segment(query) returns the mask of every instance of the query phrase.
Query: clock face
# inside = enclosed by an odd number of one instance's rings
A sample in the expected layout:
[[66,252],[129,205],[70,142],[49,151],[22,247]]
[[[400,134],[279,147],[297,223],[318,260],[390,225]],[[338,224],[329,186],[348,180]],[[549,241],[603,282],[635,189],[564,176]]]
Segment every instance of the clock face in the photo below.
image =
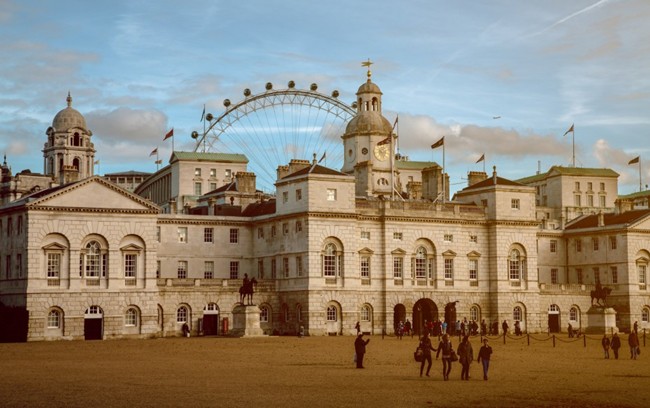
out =
[[384,145],[376,145],[374,149],[374,154],[378,161],[383,161],[389,158],[389,150],[388,146]]

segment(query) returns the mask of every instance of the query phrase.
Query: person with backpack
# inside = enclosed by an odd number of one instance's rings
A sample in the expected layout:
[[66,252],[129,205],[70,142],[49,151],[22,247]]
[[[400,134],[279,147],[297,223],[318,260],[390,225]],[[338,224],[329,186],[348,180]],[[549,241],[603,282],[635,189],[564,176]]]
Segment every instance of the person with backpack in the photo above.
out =
[[439,343],[438,349],[436,355],[437,360],[442,351],[443,374],[443,378],[445,382],[449,379],[449,375],[451,371],[452,365],[452,354],[454,354],[453,346],[451,342],[447,333],[442,336],[442,339]]

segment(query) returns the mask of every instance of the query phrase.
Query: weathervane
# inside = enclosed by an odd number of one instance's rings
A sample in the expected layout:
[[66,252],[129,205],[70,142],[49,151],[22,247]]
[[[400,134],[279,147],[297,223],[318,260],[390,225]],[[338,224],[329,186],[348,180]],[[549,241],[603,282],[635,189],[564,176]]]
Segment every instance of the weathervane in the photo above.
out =
[[368,60],[362,63],[361,65],[368,68],[367,74],[368,80],[369,81],[371,80],[371,76],[372,74],[370,68],[371,65],[374,64],[368,57]]

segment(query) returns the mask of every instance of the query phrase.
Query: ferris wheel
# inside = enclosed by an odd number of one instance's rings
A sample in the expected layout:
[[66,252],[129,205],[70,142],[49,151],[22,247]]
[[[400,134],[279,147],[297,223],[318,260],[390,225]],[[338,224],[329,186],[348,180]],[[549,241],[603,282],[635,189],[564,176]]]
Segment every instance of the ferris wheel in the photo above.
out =
[[315,154],[317,159],[326,157],[320,164],[339,171],[342,167],[344,155],[341,138],[348,122],[356,113],[356,102],[349,106],[338,99],[339,93],[336,89],[329,95],[318,92],[318,85],[313,83],[308,90],[296,89],[294,81],[290,81],[286,89],[274,89],[270,82],[266,84],[265,91],[254,95],[249,88],[244,90],[244,99],[234,104],[227,98],[223,103],[226,109],[220,116],[216,117],[209,112],[205,116],[204,132],[193,132],[192,136],[196,141],[195,152],[227,153],[237,153],[246,155],[249,160],[248,171],[254,172],[257,177],[257,188],[267,192],[275,192],[274,184],[277,177],[276,170],[279,165],[286,165],[293,159],[312,160]]

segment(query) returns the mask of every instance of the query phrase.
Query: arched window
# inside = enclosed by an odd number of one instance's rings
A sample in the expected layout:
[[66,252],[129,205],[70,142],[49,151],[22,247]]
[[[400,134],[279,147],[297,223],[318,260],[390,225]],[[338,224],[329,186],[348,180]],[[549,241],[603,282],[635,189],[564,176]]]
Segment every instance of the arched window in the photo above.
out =
[[361,321],[365,321],[367,322],[371,321],[371,310],[369,306],[367,305],[363,305],[361,309]]
[[81,271],[86,278],[97,278],[106,276],[108,254],[106,249],[102,247],[98,241],[94,240],[88,242],[81,254]]
[[269,311],[268,307],[264,306],[260,306],[260,322],[262,322],[267,323],[269,320]]
[[548,312],[551,313],[559,313],[560,311],[559,306],[555,304],[551,304],[549,307]]
[[288,305],[284,304],[282,306],[282,311],[283,321],[285,322],[289,322],[290,318]]
[[177,323],[187,323],[189,314],[187,307],[183,306],[182,306],[177,309],[176,318]]
[[74,158],[72,164],[73,167],[77,170],[81,169],[80,168],[80,162],[79,158]]
[[323,276],[328,277],[334,277],[341,276],[341,270],[342,260],[341,251],[337,248],[336,244],[330,242],[325,245],[322,255],[322,272]]
[[515,306],[513,310],[513,320],[516,321],[522,321],[523,319],[522,320],[523,315],[522,310],[520,306]]
[[480,319],[480,314],[478,306],[474,305],[475,306],[470,307],[470,320],[478,322]]
[[138,310],[132,307],[126,310],[125,317],[125,326],[138,326]]
[[332,322],[338,321],[337,320],[337,309],[336,307],[332,305],[333,306],[328,306],[327,311],[327,321]]
[[569,320],[572,321],[577,321],[579,316],[578,309],[575,307],[571,307],[569,313]]
[[415,264],[415,274],[416,278],[422,278],[422,279],[426,278],[427,252],[426,248],[421,246],[416,249]]
[[61,313],[59,310],[53,309],[49,311],[47,319],[47,327],[50,328],[54,328],[59,329],[61,326]]
[[301,322],[302,320],[302,307],[301,305],[297,305],[296,308],[296,318],[298,322]]
[[642,310],[641,317],[641,322],[646,324],[650,323],[650,308],[646,307],[645,306]]
[[509,260],[509,280],[521,280],[521,260],[520,253],[517,249],[513,249],[510,253]]

